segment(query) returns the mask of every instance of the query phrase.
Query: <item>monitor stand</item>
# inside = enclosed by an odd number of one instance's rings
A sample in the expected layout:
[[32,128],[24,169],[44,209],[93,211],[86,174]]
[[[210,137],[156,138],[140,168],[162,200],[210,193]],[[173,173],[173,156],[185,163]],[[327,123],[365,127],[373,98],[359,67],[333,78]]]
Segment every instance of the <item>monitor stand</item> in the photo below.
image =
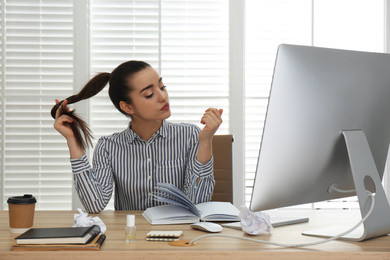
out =
[[[373,211],[366,221],[357,229],[353,232],[345,236],[338,238],[343,240],[360,241],[380,236],[386,235],[390,233],[390,207],[379,176],[370,148],[366,136],[362,130],[346,130],[348,131],[343,131],[352,171],[353,178],[361,212],[362,218],[366,215],[370,208],[372,201],[371,197],[366,193],[366,184],[369,182],[374,183],[375,189],[375,205]],[[338,235],[348,230],[352,227],[344,226],[335,226],[303,232],[302,234],[305,235],[325,237],[330,237]]]

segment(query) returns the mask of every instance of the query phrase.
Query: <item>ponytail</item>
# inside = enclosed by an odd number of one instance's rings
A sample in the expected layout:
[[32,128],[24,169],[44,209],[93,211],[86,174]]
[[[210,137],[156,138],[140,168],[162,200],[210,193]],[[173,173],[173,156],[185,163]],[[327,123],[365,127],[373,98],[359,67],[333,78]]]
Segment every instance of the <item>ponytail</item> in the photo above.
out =
[[[108,91],[110,99],[116,108],[123,114],[127,116],[131,116],[121,109],[120,104],[121,100],[131,105],[132,101],[129,94],[133,88],[130,82],[133,76],[137,73],[151,66],[147,63],[142,61],[133,61],[128,61],[121,64],[110,73],[101,73],[92,78],[77,95],[70,96],[66,99],[68,104],[75,103],[82,100],[87,99],[96,95],[109,83],[110,86]],[[73,118],[73,122],[70,126],[75,136],[78,145],[85,151],[87,147],[92,146],[92,132],[86,123],[73,111],[68,111],[63,107],[59,115],[65,114]],[[55,120],[56,113],[63,101],[62,101],[52,107],[51,114]]]
[[[67,111],[65,107],[61,108],[60,115],[64,114],[69,116],[73,119],[73,123],[69,124],[75,136],[77,144],[85,151],[87,147],[92,146],[92,140],[93,136],[91,131],[86,122],[77,115],[74,111]],[[92,97],[99,93],[107,84],[109,82],[111,75],[110,73],[100,73],[91,79],[81,90],[78,94],[66,98],[68,104],[76,103],[78,102]],[[51,115],[55,120],[56,113],[58,109],[64,101],[62,101],[55,105],[54,105],[51,111]]]

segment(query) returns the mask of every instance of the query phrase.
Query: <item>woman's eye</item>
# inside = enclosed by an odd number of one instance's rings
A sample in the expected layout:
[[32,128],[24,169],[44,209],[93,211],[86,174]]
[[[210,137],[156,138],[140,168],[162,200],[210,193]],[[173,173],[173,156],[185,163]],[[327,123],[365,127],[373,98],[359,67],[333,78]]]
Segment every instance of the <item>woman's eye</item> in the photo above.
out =
[[164,84],[161,88],[161,90],[165,90],[167,86],[165,85]]
[[151,98],[153,96],[153,92],[152,94],[145,96],[147,98]]

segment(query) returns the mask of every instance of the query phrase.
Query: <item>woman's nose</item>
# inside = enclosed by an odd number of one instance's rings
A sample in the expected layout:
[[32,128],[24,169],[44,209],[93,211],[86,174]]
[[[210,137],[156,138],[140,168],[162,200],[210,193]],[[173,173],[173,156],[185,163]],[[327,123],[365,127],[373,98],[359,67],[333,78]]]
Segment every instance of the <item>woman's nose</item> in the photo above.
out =
[[167,92],[160,89],[158,93],[159,95],[159,102],[164,102],[168,97],[168,96]]

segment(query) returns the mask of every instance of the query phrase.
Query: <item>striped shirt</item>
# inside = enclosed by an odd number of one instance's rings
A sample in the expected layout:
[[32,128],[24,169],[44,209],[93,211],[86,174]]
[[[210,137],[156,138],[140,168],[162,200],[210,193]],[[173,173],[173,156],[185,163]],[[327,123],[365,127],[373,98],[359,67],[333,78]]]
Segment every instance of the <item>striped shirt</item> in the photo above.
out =
[[147,141],[141,139],[130,127],[122,132],[100,138],[94,150],[93,163],[93,169],[90,165],[86,154],[77,159],[71,159],[72,170],[74,174],[75,187],[81,201],[88,212],[97,213],[103,210],[109,202],[115,187],[114,205],[116,210],[142,210],[160,204],[151,197],[158,182],[170,183],[181,189],[195,204],[211,200],[215,182],[213,175],[213,158],[206,164],[199,163],[196,159],[199,144],[198,137],[200,130],[196,125],[188,124],[175,124],[164,120],[161,128]]

